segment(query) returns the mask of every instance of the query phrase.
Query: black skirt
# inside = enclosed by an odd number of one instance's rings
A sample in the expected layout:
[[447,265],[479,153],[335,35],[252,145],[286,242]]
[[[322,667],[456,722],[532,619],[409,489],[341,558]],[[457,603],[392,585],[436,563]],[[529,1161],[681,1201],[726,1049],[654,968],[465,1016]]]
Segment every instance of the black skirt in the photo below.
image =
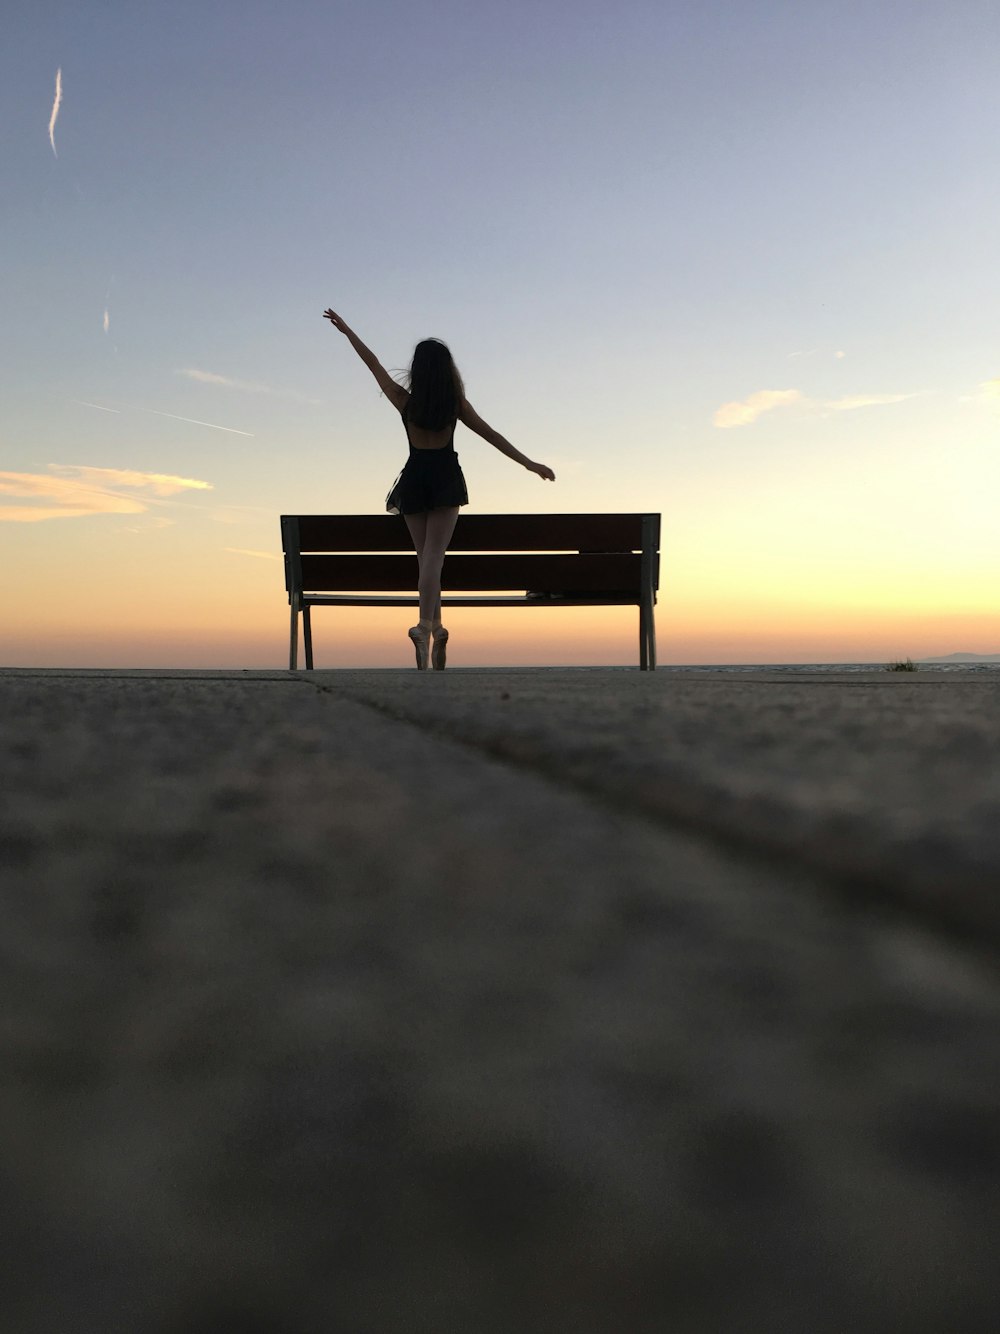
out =
[[394,491],[401,514],[413,514],[444,507],[460,507],[468,504],[468,492],[458,456],[452,446],[439,449],[412,450]]

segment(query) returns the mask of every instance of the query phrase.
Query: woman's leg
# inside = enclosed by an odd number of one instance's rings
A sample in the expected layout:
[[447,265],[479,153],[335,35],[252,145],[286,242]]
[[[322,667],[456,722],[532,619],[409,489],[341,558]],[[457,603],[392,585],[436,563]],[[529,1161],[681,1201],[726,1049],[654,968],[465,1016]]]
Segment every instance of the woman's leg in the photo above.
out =
[[411,536],[418,559],[418,591],[423,562],[423,553],[426,539],[428,511],[403,516]]
[[[416,552],[418,563],[418,589],[425,545],[428,513],[426,511],[403,515]],[[407,632],[416,651],[416,664],[419,669],[427,669],[431,627],[422,621],[411,629]]]
[[427,511],[419,513],[403,515],[417,554],[419,564],[426,535]]
[[411,518],[424,518],[425,522],[422,545],[418,548],[420,615],[421,622],[427,621],[434,625],[441,624],[441,578],[443,562],[448,545],[453,535],[459,513],[459,506],[434,509],[421,516],[407,516],[408,524]]

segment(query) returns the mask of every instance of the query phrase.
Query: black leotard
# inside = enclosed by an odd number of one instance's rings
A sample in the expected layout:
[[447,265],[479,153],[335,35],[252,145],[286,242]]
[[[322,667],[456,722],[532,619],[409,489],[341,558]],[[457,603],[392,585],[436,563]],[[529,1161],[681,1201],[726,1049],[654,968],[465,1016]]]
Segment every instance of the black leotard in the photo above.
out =
[[424,512],[436,508],[465,506],[468,502],[468,493],[464,477],[454,445],[454,428],[447,444],[436,448],[416,449],[410,439],[407,421],[408,403],[402,410],[401,414],[409,446],[409,455],[399,480],[398,500],[400,512],[404,514]]

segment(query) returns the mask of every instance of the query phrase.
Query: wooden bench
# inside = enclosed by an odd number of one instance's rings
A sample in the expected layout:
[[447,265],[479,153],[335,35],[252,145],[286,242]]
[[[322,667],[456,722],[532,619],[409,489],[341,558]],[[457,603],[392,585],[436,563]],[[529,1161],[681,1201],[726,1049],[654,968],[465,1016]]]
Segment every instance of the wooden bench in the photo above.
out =
[[[443,567],[442,606],[529,607],[633,605],[639,608],[639,665],[642,670],[656,669],[654,614],[659,572],[660,514],[510,515],[460,515]],[[314,668],[310,614],[313,606],[416,606],[417,560],[405,521],[399,516],[307,515],[281,517],[286,586],[291,614],[289,667],[297,668],[299,617],[301,613],[306,669]]]

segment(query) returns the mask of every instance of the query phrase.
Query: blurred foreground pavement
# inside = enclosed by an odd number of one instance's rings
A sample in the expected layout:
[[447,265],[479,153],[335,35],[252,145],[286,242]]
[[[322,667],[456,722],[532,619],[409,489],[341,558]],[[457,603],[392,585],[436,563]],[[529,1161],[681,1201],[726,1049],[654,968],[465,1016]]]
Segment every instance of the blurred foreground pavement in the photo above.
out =
[[746,1334],[936,1334],[996,1328],[1000,1143],[1000,681],[985,674],[780,677],[611,670],[103,673],[0,671],[0,905],[0,1230],[6,1274],[0,1312],[3,1334]]

